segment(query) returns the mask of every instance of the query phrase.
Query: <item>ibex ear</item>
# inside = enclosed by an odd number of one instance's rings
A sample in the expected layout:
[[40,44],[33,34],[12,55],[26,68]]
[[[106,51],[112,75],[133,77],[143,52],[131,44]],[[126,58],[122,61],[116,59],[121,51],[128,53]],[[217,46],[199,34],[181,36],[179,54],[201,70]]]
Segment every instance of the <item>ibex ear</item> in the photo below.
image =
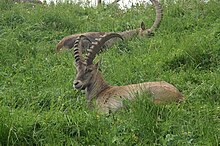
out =
[[144,30],[146,29],[145,26],[144,22],[142,20],[141,25],[141,29]]

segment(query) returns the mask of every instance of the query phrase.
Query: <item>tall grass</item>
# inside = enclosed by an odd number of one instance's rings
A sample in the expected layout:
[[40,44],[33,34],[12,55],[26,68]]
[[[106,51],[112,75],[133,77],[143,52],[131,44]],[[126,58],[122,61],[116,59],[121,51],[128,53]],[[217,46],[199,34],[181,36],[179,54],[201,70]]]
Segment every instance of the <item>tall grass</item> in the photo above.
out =
[[90,111],[87,107],[84,94],[72,89],[72,81],[75,75],[75,70],[71,53],[66,51],[56,54],[54,49],[57,42],[65,36],[75,33],[91,31],[120,31],[138,27],[142,20],[150,27],[155,16],[152,6],[135,6],[128,10],[120,10],[116,5],[104,5],[94,8],[84,8],[74,4],[41,5],[25,4],[14,4],[7,0],[0,1],[0,57],[0,145],[173,145],[211,145],[216,146],[220,144],[220,63],[220,10],[220,1],[214,0],[204,3],[198,0],[194,1],[170,1],[162,2],[164,17],[160,27],[152,38],[141,38],[137,37],[127,41],[122,42],[97,57],[102,60],[102,71],[105,78],[111,85],[123,85],[148,81],[159,81],[164,80],[173,84],[185,95],[186,100],[179,105],[174,104],[168,105],[155,105],[147,100],[146,96],[140,97],[134,102],[126,102],[126,108],[108,116],[99,115],[94,111]]

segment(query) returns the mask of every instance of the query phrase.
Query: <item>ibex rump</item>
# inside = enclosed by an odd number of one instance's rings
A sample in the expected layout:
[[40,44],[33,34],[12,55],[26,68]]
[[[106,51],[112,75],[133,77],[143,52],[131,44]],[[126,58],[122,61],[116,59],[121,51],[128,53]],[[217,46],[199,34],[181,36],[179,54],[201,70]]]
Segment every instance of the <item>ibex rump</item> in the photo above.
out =
[[[142,21],[140,28],[129,30],[121,32],[116,32],[119,34],[124,38],[122,39],[128,39],[138,35],[143,36],[148,36],[152,34],[154,30],[158,28],[160,24],[162,17],[162,9],[159,2],[156,0],[152,0],[150,1],[154,4],[156,12],[156,16],[155,20],[153,24],[149,29],[145,28],[145,25]],[[95,41],[95,38],[98,38],[103,35],[108,34],[113,32],[86,32],[88,33],[83,33],[71,35],[63,38],[57,45],[56,47],[56,51],[58,52],[60,51],[62,47],[64,47],[68,49],[72,48],[77,37],[81,35],[84,35],[88,37],[91,41]],[[91,43],[85,40],[80,48],[81,49],[85,49],[81,51],[83,52],[91,46]],[[114,44],[116,41],[117,43],[117,39],[113,39],[105,43],[105,46],[103,46],[104,50],[106,48],[108,48]]]
[[137,84],[133,84],[125,86],[110,86],[103,78],[101,73],[98,68],[98,63],[93,65],[93,61],[96,55],[101,49],[101,47],[105,42],[113,37],[120,37],[120,35],[115,33],[105,35],[93,42],[87,54],[85,60],[83,57],[79,47],[79,44],[81,40],[81,37],[77,37],[74,46],[74,50],[73,54],[75,59],[75,63],[77,71],[76,79],[73,82],[73,88],[80,90],[85,90],[87,100],[90,105],[92,100],[95,100],[97,108],[101,112],[108,113],[111,111],[115,111],[119,108],[123,106],[123,100],[128,99],[128,100],[136,98],[139,95],[147,92],[152,98],[155,103],[178,102],[184,99],[183,95],[179,92],[177,88],[170,84],[164,81],[160,82],[148,82]]

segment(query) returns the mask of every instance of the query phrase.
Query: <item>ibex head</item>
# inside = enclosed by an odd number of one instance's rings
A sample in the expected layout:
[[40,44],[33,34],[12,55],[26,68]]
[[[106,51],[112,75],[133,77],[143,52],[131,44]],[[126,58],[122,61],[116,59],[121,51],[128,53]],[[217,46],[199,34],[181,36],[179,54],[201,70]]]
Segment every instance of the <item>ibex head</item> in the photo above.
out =
[[161,22],[161,20],[163,16],[162,9],[160,4],[158,0],[149,0],[154,4],[156,11],[156,17],[152,26],[150,27],[152,28],[146,29],[144,22],[141,23],[141,26],[139,31],[139,35],[142,36],[149,36],[154,35],[153,31],[158,28]]
[[96,55],[101,49],[105,42],[114,37],[118,37],[122,39],[121,35],[120,35],[116,33],[112,33],[105,35],[95,40],[97,41],[93,42],[92,43],[92,44],[84,60],[82,53],[80,50],[80,45],[79,45],[82,40],[83,39],[87,37],[83,36],[79,36],[76,40],[74,46],[74,50],[73,54],[75,59],[75,63],[77,71],[76,77],[74,81],[73,82],[73,86],[75,89],[82,90],[86,88],[92,83],[97,80],[97,76],[99,73],[98,66],[99,68],[99,63],[93,64],[93,60],[94,60]]
[[144,22],[141,22],[141,26],[139,30],[139,36],[149,36],[153,35],[153,33],[151,29],[146,29]]

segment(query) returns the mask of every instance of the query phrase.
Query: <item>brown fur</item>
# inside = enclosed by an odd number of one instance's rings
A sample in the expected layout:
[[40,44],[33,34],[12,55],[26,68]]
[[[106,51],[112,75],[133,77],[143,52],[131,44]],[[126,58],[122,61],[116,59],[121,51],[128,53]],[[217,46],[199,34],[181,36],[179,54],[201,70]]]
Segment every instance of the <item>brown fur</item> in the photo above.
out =
[[[140,28],[125,31],[121,32],[116,32],[119,34],[125,39],[128,39],[138,35],[143,36],[148,36],[152,34],[154,30],[158,28],[160,24],[162,17],[162,10],[160,4],[157,0],[152,0],[150,1],[154,4],[156,12],[156,17],[154,22],[152,26],[148,29],[146,29],[144,24],[142,21]],[[94,39],[97,38],[103,35],[105,35],[110,33],[112,32],[88,32],[86,33],[81,33],[72,35],[65,37],[57,44],[56,48],[56,52],[58,52],[60,51],[62,47],[64,47],[68,49],[72,48],[77,37],[81,35],[84,35],[88,37],[92,42],[96,40]],[[115,38],[111,40],[107,41],[103,47],[104,49],[107,48],[108,48],[115,44],[119,39]],[[86,52],[86,48],[87,50],[91,45],[92,44],[87,41],[85,41],[81,44],[83,45],[79,48],[82,50],[82,53]]]

